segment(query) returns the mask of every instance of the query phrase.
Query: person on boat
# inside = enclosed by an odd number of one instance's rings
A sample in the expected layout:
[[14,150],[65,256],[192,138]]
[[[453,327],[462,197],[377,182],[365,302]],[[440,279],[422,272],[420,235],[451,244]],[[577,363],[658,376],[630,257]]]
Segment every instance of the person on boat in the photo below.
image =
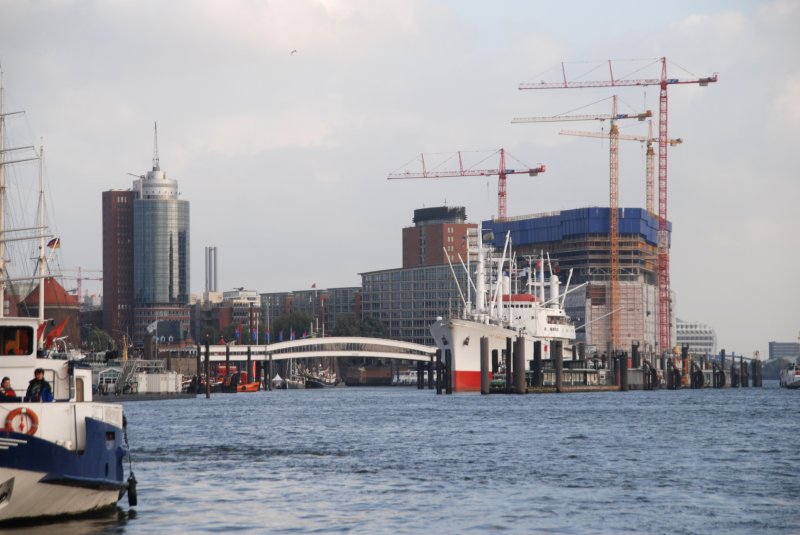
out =
[[53,401],[53,396],[51,386],[44,378],[44,372],[42,368],[37,368],[34,372],[34,378],[29,383],[24,400],[27,402],[44,402]]
[[10,381],[10,377],[4,377],[0,383],[0,396],[16,397],[15,391],[11,388]]

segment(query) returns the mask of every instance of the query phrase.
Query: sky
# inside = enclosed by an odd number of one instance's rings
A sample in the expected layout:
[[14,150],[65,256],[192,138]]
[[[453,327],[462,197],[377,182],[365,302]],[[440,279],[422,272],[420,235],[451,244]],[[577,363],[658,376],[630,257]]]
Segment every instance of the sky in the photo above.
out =
[[[101,191],[131,188],[132,179],[152,168],[155,121],[161,169],[178,182],[181,198],[191,201],[191,289],[204,291],[203,247],[217,246],[220,290],[239,287],[266,292],[361,285],[359,273],[401,267],[401,228],[412,225],[413,209],[441,205],[464,206],[472,223],[497,214],[497,177],[387,181],[388,173],[420,170],[419,155],[448,169],[447,154],[462,150],[467,164],[496,169],[501,146],[509,155],[509,168],[546,164],[546,174],[508,177],[508,215],[513,216],[589,206],[608,206],[608,141],[557,135],[562,128],[603,132],[606,122],[511,124],[514,117],[610,113],[610,95],[618,94],[621,112],[658,110],[658,87],[538,91],[519,91],[520,82],[557,81],[563,61],[571,80],[609,79],[606,60],[611,59],[616,78],[660,76],[655,58],[668,57],[670,77],[692,79],[719,73],[717,84],[669,87],[669,135],[685,142],[669,151],[669,218],[672,222],[671,281],[678,318],[707,323],[717,331],[719,349],[766,356],[768,341],[796,341],[800,335],[800,223],[798,171],[794,162],[800,136],[800,3],[792,1],[569,2],[420,0],[154,1],[0,0],[0,58],[8,111],[26,110],[26,116],[7,120],[10,142],[45,144],[49,223],[62,240],[59,262],[64,269],[102,270]],[[637,142],[620,143],[620,207],[645,205],[644,150]],[[646,126],[619,122],[622,133],[646,136]],[[22,184],[25,170],[17,165],[9,176]],[[84,288],[100,293],[100,282],[87,280]]]

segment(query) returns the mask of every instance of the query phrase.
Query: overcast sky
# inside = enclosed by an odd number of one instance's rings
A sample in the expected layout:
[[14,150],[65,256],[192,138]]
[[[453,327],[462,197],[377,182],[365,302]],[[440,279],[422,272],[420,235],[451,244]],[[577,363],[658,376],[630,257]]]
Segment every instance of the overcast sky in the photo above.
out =
[[[670,77],[693,78],[719,72],[718,84],[670,86],[669,133],[685,142],[669,152],[669,217],[673,224],[671,272],[678,317],[708,323],[717,330],[720,348],[747,354],[759,349],[766,356],[768,341],[796,341],[800,330],[800,190],[796,157],[800,135],[800,3],[792,1],[610,2],[305,0],[277,1],[0,1],[0,58],[6,89],[6,110],[26,109],[27,117],[8,121],[13,142],[45,142],[51,224],[62,237],[61,265],[66,268],[102,269],[101,191],[130,188],[133,174],[143,174],[153,166],[153,122],[158,121],[160,167],[179,183],[182,198],[191,201],[191,288],[198,293],[204,290],[203,247],[218,246],[220,289],[242,286],[263,292],[360,285],[359,273],[401,266],[401,228],[412,225],[413,209],[437,205],[465,206],[472,222],[497,214],[497,177],[387,181],[387,173],[414,169],[419,153],[489,150],[469,156],[478,161],[502,146],[510,153],[509,167],[546,163],[548,172],[537,177],[508,177],[509,216],[608,204],[608,147],[605,141],[557,135],[562,128],[601,131],[601,123],[510,124],[518,116],[610,112],[610,90],[519,91],[520,81],[556,81],[560,62],[567,60],[570,79],[606,79],[596,60],[668,57]],[[637,143],[622,143],[620,160],[620,206],[645,206],[644,149]],[[621,112],[658,108],[658,87],[618,90]],[[658,68],[633,73],[650,61],[615,62],[616,76],[659,77]],[[623,133],[645,135],[645,126],[621,123]],[[480,167],[497,167],[496,156]],[[99,291],[99,283],[86,282],[87,289]]]

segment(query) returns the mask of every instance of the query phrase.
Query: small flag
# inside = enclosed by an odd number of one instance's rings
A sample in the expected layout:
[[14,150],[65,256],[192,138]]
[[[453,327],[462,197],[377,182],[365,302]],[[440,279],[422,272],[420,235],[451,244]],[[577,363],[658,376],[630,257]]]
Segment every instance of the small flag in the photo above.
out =
[[47,322],[42,322],[39,326],[37,330],[36,340],[38,344],[41,339],[42,341],[42,336],[44,332]]
[[305,333],[304,331],[301,337],[301,339],[306,339],[308,336],[308,334],[306,330]]
[[311,289],[316,288],[316,283],[314,283],[316,282],[312,283],[311,288],[313,288]]
[[239,342],[241,341],[241,325],[240,325],[236,327],[235,332],[236,337]]
[[148,334],[152,334],[157,329],[158,321],[158,320],[157,320],[147,325],[146,330]]
[[47,243],[47,247],[53,249],[60,248],[60,237],[57,237],[52,239]]
[[251,333],[251,338],[253,342],[257,342],[257,330],[255,329],[253,329]]
[[294,329],[291,329],[290,334],[290,340],[294,340],[295,338],[295,333]]
[[53,344],[56,338],[60,337],[67,323],[67,318],[66,318],[54,328],[47,335],[45,341],[45,347],[49,349]]
[[281,342],[283,341],[283,330],[280,330],[278,334],[278,341]]
[[264,334],[265,344],[269,344],[270,342],[270,334],[269,330],[266,330]]

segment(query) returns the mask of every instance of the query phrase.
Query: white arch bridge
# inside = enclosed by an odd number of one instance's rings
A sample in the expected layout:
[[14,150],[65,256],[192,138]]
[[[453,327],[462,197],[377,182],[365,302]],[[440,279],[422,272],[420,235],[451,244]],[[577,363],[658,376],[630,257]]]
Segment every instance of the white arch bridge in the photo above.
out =
[[[326,337],[322,338],[308,338],[265,345],[208,345],[208,353],[210,362],[239,361],[275,361],[322,357],[369,357],[387,359],[430,362],[436,351],[436,347],[387,339],[363,337]],[[206,356],[206,346],[200,344],[198,357],[204,360]]]

